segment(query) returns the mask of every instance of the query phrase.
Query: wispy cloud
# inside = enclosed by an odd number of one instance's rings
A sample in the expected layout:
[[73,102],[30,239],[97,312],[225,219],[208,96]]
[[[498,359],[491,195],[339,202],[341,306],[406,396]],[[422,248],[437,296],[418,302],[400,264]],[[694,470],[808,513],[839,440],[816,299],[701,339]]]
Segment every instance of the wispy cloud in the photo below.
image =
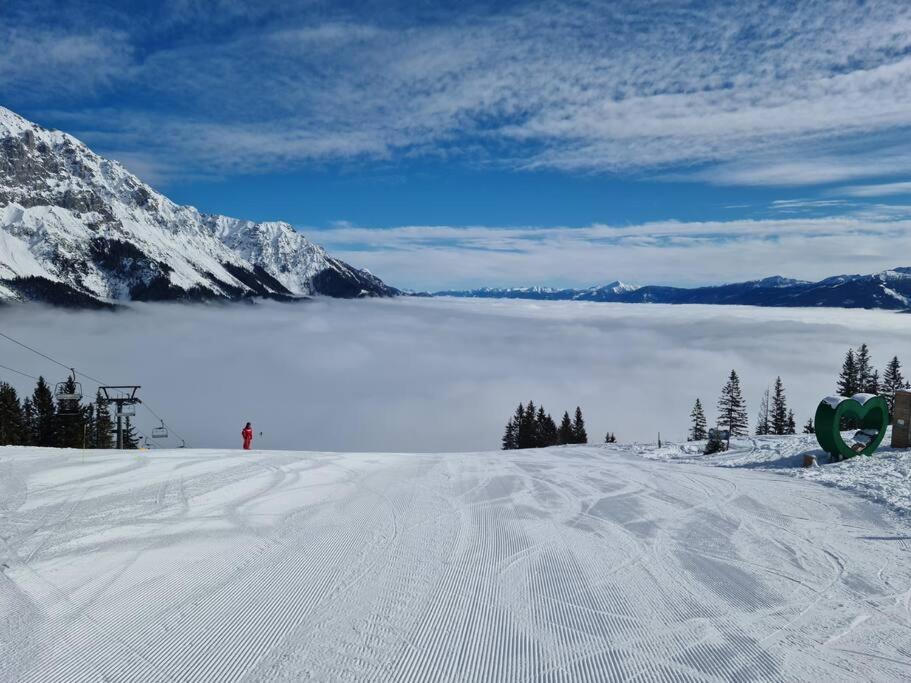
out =
[[531,2],[491,13],[469,5],[456,14],[441,7],[431,11],[356,12],[345,5],[286,7],[266,3],[254,11],[229,1],[221,12],[210,12],[200,3],[183,0],[166,6],[164,22],[153,23],[108,16],[108,28],[57,42],[22,17],[5,29],[6,47],[0,49],[0,76],[8,75],[27,49],[29,74],[0,84],[0,95],[16,94],[7,84],[29,83],[31,104],[59,102],[61,91],[82,108],[87,136],[99,102],[90,95],[100,86],[115,87],[128,103],[104,123],[110,150],[136,155],[141,142],[155,136],[159,157],[180,160],[182,167],[219,172],[267,170],[312,161],[433,154],[517,168],[554,168],[574,172],[663,169],[696,163],[709,165],[693,177],[726,184],[791,185],[841,181],[911,170],[911,154],[899,151],[886,158],[843,146],[860,135],[894,135],[911,124],[911,6],[898,2],[832,2],[711,4],[695,9],[664,2]]
[[911,253],[911,206],[870,205],[840,216],[777,219],[691,222],[666,221],[627,226],[594,225],[582,228],[561,227],[421,226],[375,229],[344,225],[331,230],[314,231],[311,235],[347,261],[367,267],[397,285],[426,290],[484,286],[552,285],[582,287],[618,279],[641,284],[670,284],[699,285],[759,278],[775,274],[806,279],[820,279],[834,274],[873,272],[905,264],[900,254]]
[[911,182],[893,182],[891,183],[886,183],[867,185],[858,185],[843,187],[836,190],[840,194],[855,197],[860,197],[864,198],[906,194],[911,194]]

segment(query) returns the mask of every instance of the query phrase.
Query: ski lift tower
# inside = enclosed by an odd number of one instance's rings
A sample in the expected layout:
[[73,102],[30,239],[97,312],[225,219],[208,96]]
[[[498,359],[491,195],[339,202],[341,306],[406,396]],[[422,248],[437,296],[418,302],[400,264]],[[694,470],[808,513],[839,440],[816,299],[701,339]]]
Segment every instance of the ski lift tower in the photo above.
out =
[[104,401],[109,405],[113,403],[116,407],[116,449],[123,449],[123,419],[136,415],[135,406],[142,402],[136,395],[141,386],[135,385],[123,385],[121,386],[99,386]]

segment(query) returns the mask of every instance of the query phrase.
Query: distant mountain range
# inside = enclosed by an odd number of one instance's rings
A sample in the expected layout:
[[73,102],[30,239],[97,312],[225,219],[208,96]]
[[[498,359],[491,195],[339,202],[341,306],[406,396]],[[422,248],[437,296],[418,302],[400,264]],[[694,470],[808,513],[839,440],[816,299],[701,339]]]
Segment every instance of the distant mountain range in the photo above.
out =
[[401,293],[368,272],[353,267],[331,256],[285,222],[256,222],[202,213],[193,207],[177,205],[128,172],[119,163],[102,158],[72,136],[43,128],[0,106],[0,301],[35,300],[74,306],[106,306],[114,302],[144,300],[230,300],[257,297],[292,299],[315,295],[338,297],[392,296]]
[[564,300],[633,303],[748,305],[772,307],[832,307],[901,310],[911,309],[911,268],[901,267],[869,275],[841,275],[814,282],[791,279],[778,276],[746,282],[693,288],[658,286],[637,286],[614,281],[606,285],[583,289],[561,289],[534,287],[522,288],[486,288],[467,290],[449,290],[437,292],[432,296],[447,296],[481,298],[502,298],[544,300]]

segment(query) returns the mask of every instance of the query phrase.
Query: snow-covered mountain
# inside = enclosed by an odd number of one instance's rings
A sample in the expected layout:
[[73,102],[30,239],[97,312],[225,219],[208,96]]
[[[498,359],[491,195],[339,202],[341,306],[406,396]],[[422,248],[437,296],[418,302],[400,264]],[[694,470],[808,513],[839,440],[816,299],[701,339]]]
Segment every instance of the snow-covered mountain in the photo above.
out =
[[400,293],[369,273],[334,258],[284,222],[259,223],[203,213],[190,206],[180,206],[149,187],[117,162],[101,158],[71,135],[43,128],[0,106],[0,299],[32,299],[79,306],[126,300],[189,300],[234,299],[252,296],[287,298],[318,294],[341,297],[388,296]]
[[911,309],[911,268],[896,268],[871,275],[845,275],[828,278],[818,282],[803,281],[776,276],[747,282],[692,288],[657,286],[635,286],[617,282],[586,289],[492,288],[441,291],[434,295],[482,298],[512,298],[554,300],[573,300],[630,303],[711,304],[746,305],[784,307],[801,307],[814,306],[901,310]]

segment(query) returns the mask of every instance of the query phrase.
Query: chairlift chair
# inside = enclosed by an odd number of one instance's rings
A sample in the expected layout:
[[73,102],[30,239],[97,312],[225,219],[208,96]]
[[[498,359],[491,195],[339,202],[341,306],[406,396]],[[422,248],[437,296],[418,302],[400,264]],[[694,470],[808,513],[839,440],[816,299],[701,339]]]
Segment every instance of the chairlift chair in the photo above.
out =
[[125,417],[134,417],[136,414],[136,409],[134,404],[123,404],[119,406],[119,411],[115,413],[115,418],[116,416]]
[[169,435],[168,430],[162,420],[161,425],[153,428],[151,432],[151,438],[156,439],[168,438]]
[[80,415],[80,404],[83,397],[81,383],[76,380],[75,370],[71,368],[71,375],[66,381],[56,383],[54,395],[58,407],[57,409],[58,415],[65,416]]

